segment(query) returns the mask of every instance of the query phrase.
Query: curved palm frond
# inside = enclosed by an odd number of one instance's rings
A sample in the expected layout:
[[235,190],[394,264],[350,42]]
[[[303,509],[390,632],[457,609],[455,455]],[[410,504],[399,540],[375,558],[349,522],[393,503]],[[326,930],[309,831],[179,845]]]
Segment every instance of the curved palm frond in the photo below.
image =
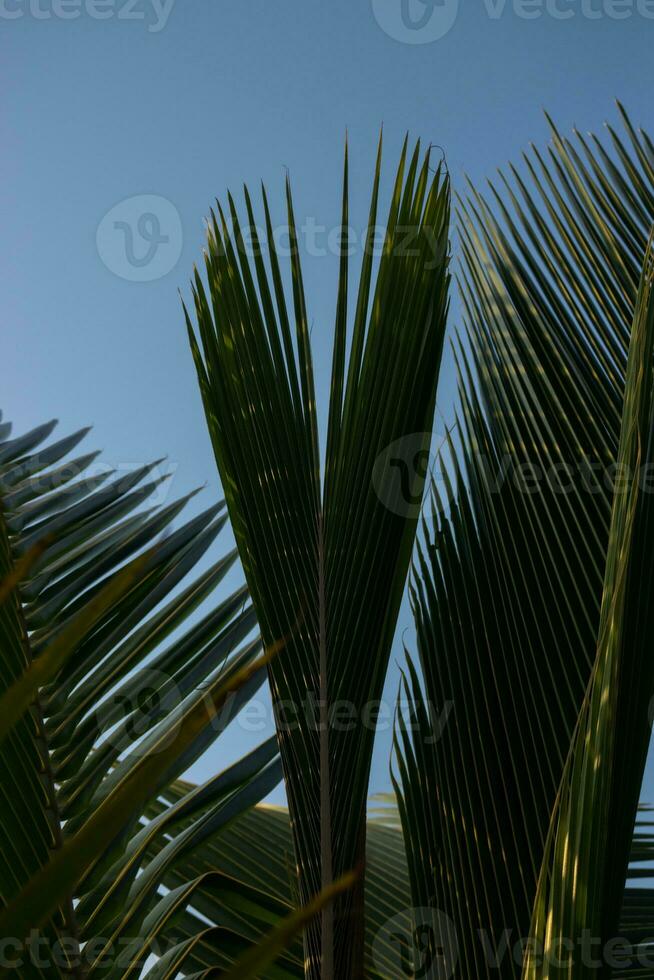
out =
[[[164,879],[166,887],[173,889],[184,881],[211,872],[220,872],[243,888],[268,898],[275,913],[286,917],[297,904],[298,891],[291,826],[287,808],[259,805],[246,811]],[[393,976],[394,952],[383,933],[383,928],[390,919],[406,917],[406,932],[409,928],[410,894],[403,840],[399,828],[371,818],[368,823],[366,854],[366,957],[365,976]],[[234,964],[234,950],[246,942],[257,943],[265,934],[271,915],[262,908],[231,905],[229,909],[210,903],[208,894],[206,901],[163,937],[183,953],[188,971],[201,971],[210,962],[225,968]],[[271,980],[304,976],[302,942],[297,940],[280,959],[272,972],[266,974]],[[179,781],[163,794],[163,801],[149,808],[149,815],[154,816],[188,794],[193,788],[183,781]],[[202,943],[192,941],[201,927],[199,911],[215,931]],[[214,946],[221,929],[224,943],[217,959]]]
[[[650,240],[645,259],[632,330],[626,377],[623,414],[617,463],[626,485],[614,494],[596,656],[554,807],[534,906],[532,932],[548,957],[564,936],[574,939],[588,929],[593,935],[613,937],[617,929],[643,772],[651,736],[648,710],[654,685],[654,667],[650,639],[654,625],[651,597],[654,514],[651,494],[642,488],[642,474],[652,468],[651,445],[654,432],[654,293],[654,259]],[[576,976],[597,976],[597,969],[575,952],[570,958]],[[542,966],[530,955],[525,964],[524,977],[542,977]]]
[[[274,739],[144,823],[147,807],[204,752],[266,679],[260,641],[249,639],[257,623],[244,586],[186,625],[186,621],[217,588],[236,559],[235,551],[213,562],[188,584],[188,577],[225,525],[224,503],[211,507],[173,531],[170,527],[189,497],[166,505],[147,506],[160,481],[151,465],[113,479],[109,471],[88,475],[97,453],[69,458],[87,430],[51,443],[52,423],[11,441],[5,425],[0,450],[0,719],[0,830],[0,932],[14,942],[21,976],[137,976],[172,914],[170,897],[161,893],[164,876],[208,837],[266,795],[282,777]],[[175,912],[181,915],[203,883],[190,879],[176,899]],[[45,944],[36,958],[25,940],[40,926]],[[170,846],[168,831],[184,820],[184,837]],[[162,848],[155,861],[149,849],[158,840]]]

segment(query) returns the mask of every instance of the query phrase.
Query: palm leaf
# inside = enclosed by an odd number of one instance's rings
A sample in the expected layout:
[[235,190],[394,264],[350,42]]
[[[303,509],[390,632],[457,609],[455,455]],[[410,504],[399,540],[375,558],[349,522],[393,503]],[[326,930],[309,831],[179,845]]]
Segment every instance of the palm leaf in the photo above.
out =
[[627,958],[633,962],[623,970],[614,971],[614,977],[640,977],[644,980],[654,977],[654,959],[652,955],[651,926],[654,917],[654,836],[652,832],[652,805],[640,804],[632,841],[628,875],[629,881],[624,893],[620,924],[620,936],[625,938],[629,951]]
[[[462,265],[459,282],[466,330],[454,348],[461,382],[457,425],[424,528],[411,589],[425,693],[414,687],[413,695],[431,711],[453,705],[446,725],[429,744],[398,730],[398,772],[415,903],[425,897],[452,921],[460,942],[455,976],[519,976],[523,967],[509,949],[497,966],[488,960],[508,928],[514,937],[528,937],[552,816],[596,656],[611,517],[612,488],[605,476],[617,462],[629,342],[647,240],[654,216],[654,174],[650,141],[623,116],[626,143],[609,127],[612,152],[593,137],[565,140],[554,127],[547,159],[536,149],[489,190],[492,202],[475,190],[459,207]],[[602,935],[615,936],[647,743],[647,702],[651,693],[635,628],[644,629],[648,603],[641,603],[627,628],[634,656],[623,680],[629,690],[642,683],[636,702],[620,709],[615,752],[622,766],[603,828],[612,838]]]
[[[365,705],[380,698],[415,533],[418,508],[405,498],[393,510],[374,490],[380,466],[388,482],[388,446],[406,454],[406,439],[415,454],[428,452],[447,301],[448,181],[430,173],[428,152],[421,164],[419,145],[409,160],[404,147],[393,191],[383,249],[373,279],[373,249],[380,181],[380,154],[377,161],[368,233],[350,337],[346,328],[350,301],[346,239],[343,244],[337,300],[332,379],[324,483],[322,487],[308,317],[290,189],[287,183],[287,212],[291,246],[289,311],[269,207],[264,191],[265,241],[259,241],[250,195],[245,191],[247,221],[242,228],[232,198],[228,198],[231,228],[220,206],[210,222],[205,264],[207,288],[197,273],[193,288],[199,337],[185,314],[208,424],[242,563],[266,646],[284,640],[284,651],[269,669],[294,838],[300,901],[305,906],[324,887],[359,864],[365,848],[365,807],[374,733],[360,724],[345,734],[329,725],[331,706],[346,702],[359,720]],[[307,976],[327,976],[361,975],[363,954],[361,888],[339,899],[306,933]],[[411,474],[410,490],[419,500],[425,475],[419,469]],[[280,719],[286,704],[298,715],[292,731]],[[346,155],[342,225],[347,226],[348,203]]]
[[355,874],[351,873],[343,877],[319,894],[309,905],[293,912],[261,941],[241,956],[236,963],[225,972],[223,980],[254,980],[278,958],[280,954],[305,927],[308,923],[320,913],[326,904],[331,902],[340,894],[352,888],[355,882]]
[[[151,508],[146,503],[160,482],[149,465],[120,478],[86,473],[96,454],[67,458],[86,432],[47,444],[53,424],[0,444],[0,658],[0,783],[2,790],[0,869],[0,931],[20,944],[23,976],[95,975],[98,955],[103,951],[112,977],[138,975],[140,960],[154,944],[167,919],[160,886],[165,872],[190,849],[265,796],[281,778],[276,747],[272,742],[183,799],[155,824],[142,825],[147,808],[215,739],[266,678],[259,639],[247,640],[257,623],[245,589],[241,587],[185,627],[185,622],[215,590],[237,558],[235,552],[213,562],[189,584],[185,581],[226,522],[223,504],[211,507],[172,532],[169,527],[188,499]],[[183,816],[190,821],[184,842],[159,865],[149,864],[148,847],[139,846],[143,835],[152,841]],[[49,945],[48,967],[39,966],[22,944],[40,926]],[[197,884],[191,880],[178,902],[180,912],[191,899]],[[61,966],[52,949],[58,940],[69,957]]]
[[[164,942],[184,956],[185,970],[201,972],[212,958],[214,965],[226,968],[234,963],[238,953],[265,936],[271,910],[280,917],[289,915],[298,902],[298,890],[295,872],[293,844],[288,809],[260,804],[244,812],[164,877],[165,887],[174,889],[184,882],[212,872],[219,872],[233,881],[235,888],[251,889],[259,895],[262,908],[217,905],[207,893],[189,914],[165,932]],[[395,951],[383,931],[389,920],[400,919],[409,932],[411,902],[403,840],[399,830],[373,819],[368,824],[366,855],[366,976],[394,977]],[[270,977],[300,977],[304,974],[302,942],[296,941],[287,948]],[[163,800],[148,807],[148,814],[154,818],[194,790],[190,784],[179,781],[163,794]],[[200,933],[203,919],[214,930],[202,941],[193,941]],[[218,955],[214,945],[220,935],[225,941]]]
[[[654,672],[649,643],[652,625],[649,621],[651,571],[652,518],[651,495],[642,489],[642,472],[651,466],[650,449],[654,427],[654,394],[652,386],[654,359],[654,308],[651,242],[646,254],[632,330],[626,380],[618,463],[627,485],[614,497],[596,657],[554,809],[535,901],[531,934],[541,943],[546,960],[552,959],[551,948],[559,948],[562,938],[576,941],[586,929],[596,936],[612,938],[616,931],[643,772],[651,735],[648,719],[649,693],[654,688]],[[561,976],[598,976],[576,949]],[[529,957],[524,970],[525,978],[549,977],[553,972]]]

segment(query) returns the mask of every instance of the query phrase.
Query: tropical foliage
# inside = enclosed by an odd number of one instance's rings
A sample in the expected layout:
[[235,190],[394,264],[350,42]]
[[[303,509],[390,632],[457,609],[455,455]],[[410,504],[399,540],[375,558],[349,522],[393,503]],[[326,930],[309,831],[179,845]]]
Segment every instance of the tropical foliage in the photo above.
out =
[[[264,643],[284,645],[269,670],[298,868],[298,888],[302,903],[349,869],[362,867],[365,858],[366,804],[374,731],[363,722],[366,705],[380,700],[418,519],[417,506],[396,513],[379,499],[374,482],[375,464],[386,448],[418,433],[415,452],[427,452],[445,327],[448,281],[449,184],[439,169],[431,172],[429,151],[421,157],[419,143],[409,159],[404,145],[394,187],[381,255],[373,270],[381,163],[380,142],[367,235],[349,336],[348,161],[345,157],[340,273],[336,302],[333,361],[324,479],[320,475],[320,456],[307,311],[290,187],[287,182],[287,209],[291,248],[292,333],[269,207],[264,190],[266,242],[260,241],[249,193],[245,194],[247,222],[242,229],[233,200],[229,198],[231,229],[221,208],[210,223],[206,259],[208,293],[198,272],[193,290],[201,350],[188,317],[189,331],[209,427],[231,518]],[[363,887],[359,887],[327,910],[305,937],[306,976],[362,976],[364,959]],[[351,710],[352,726],[335,726],[330,708],[341,703]],[[420,498],[424,476],[417,473],[411,491]],[[297,723],[290,727],[281,719],[291,705]],[[308,700],[319,707],[317,719],[305,710]],[[264,244],[270,260],[270,275],[264,265]]]
[[[408,683],[423,730],[430,731],[425,705],[454,704],[449,723],[436,741],[412,740],[400,728],[396,767],[415,902],[434,903],[456,923],[460,976],[583,977],[611,972],[588,964],[580,939],[585,929],[601,945],[624,934],[619,917],[638,904],[646,922],[654,910],[652,893],[624,889],[632,834],[650,736],[654,662],[649,654],[652,536],[647,474],[650,467],[652,355],[651,255],[646,246],[654,217],[654,160],[648,136],[636,133],[623,113],[627,144],[610,128],[613,155],[597,139],[564,140],[553,126],[548,160],[536,150],[490,190],[491,201],[473,191],[460,205],[464,329],[456,342],[460,398],[456,432],[460,438],[442,462],[411,583],[425,700],[414,669]],[[525,968],[509,954],[499,969],[488,964],[485,941],[496,943],[506,930],[534,941],[534,952]]]
[[[425,480],[448,310],[450,191],[447,171],[405,143],[391,192],[383,241],[375,236],[382,184],[380,143],[358,283],[351,287],[347,148],[344,167],[341,248],[326,445],[321,453],[307,302],[290,186],[285,187],[291,262],[284,267],[265,190],[261,233],[247,188],[243,220],[231,196],[211,214],[203,274],[196,271],[186,324],[225,500],[171,529],[188,499],[152,506],[157,464],[119,477],[97,469],[94,453],[70,458],[85,432],[51,443],[52,423],[13,440],[4,425],[0,445],[0,931],[4,957],[21,955],[20,977],[271,978],[561,978],[654,977],[654,852],[651,809],[638,803],[651,732],[654,661],[652,654],[654,356],[654,147],[621,110],[625,136],[563,138],[554,127],[546,156],[535,149],[484,195],[471,188],[456,204],[456,273],[462,324],[452,342],[459,384],[455,420]],[[381,697],[406,577],[418,642],[402,678],[391,764],[395,795],[367,803],[374,730],[369,710]],[[198,787],[182,777],[267,679],[278,735]],[[224,581],[238,554],[210,558],[210,549],[229,518],[247,583],[227,596]],[[32,929],[64,958],[36,959],[22,944]],[[289,809],[262,802],[283,777]]]
[[137,976],[151,950],[176,945],[173,916],[204,889],[223,896],[231,892],[232,881],[216,873],[185,879],[183,886],[163,896],[159,887],[185,856],[230,820],[266,795],[281,777],[274,739],[201,787],[190,788],[146,824],[140,818],[217,736],[265,680],[258,639],[248,639],[257,624],[244,587],[216,602],[184,631],[184,621],[217,588],[236,558],[235,551],[210,562],[205,572],[185,581],[226,523],[224,504],[213,505],[172,532],[170,525],[188,501],[146,506],[162,482],[154,464],[117,477],[107,468],[88,475],[97,453],[69,457],[87,431],[48,443],[54,422],[12,440],[6,423],[0,448],[1,518],[1,607],[0,785],[3,797],[0,860],[0,931],[4,939],[2,970],[17,969],[20,976]]

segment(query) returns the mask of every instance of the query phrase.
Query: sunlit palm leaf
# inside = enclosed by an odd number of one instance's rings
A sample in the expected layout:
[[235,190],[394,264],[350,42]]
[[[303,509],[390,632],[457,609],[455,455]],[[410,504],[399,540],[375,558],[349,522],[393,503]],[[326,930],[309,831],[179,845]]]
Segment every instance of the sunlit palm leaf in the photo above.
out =
[[245,953],[224,973],[224,980],[255,980],[262,975],[262,971],[268,968],[302,931],[323,909],[326,904],[333,902],[338,895],[353,888],[356,875],[352,872],[339,879],[313,899],[308,905],[292,912],[279,925]]
[[[596,658],[553,812],[534,908],[532,934],[543,951],[544,963],[530,956],[523,969],[526,980],[563,976],[576,977],[597,976],[599,971],[585,960],[576,944],[585,930],[607,940],[613,937],[617,927],[638,799],[651,734],[648,713],[654,681],[654,661],[651,655],[652,615],[651,587],[654,534],[652,494],[642,488],[642,474],[651,470],[654,429],[654,270],[651,243],[646,255],[631,335],[618,461],[624,484],[614,498]],[[554,969],[549,965],[562,940],[576,943],[566,968]],[[601,973],[611,975],[607,966]]]

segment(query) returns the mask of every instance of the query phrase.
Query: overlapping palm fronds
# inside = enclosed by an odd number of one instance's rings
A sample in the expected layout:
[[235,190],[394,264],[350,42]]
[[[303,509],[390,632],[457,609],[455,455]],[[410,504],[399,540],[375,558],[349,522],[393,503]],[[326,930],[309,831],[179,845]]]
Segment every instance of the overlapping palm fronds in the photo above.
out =
[[[638,481],[646,478],[652,432],[649,415],[639,415],[640,456],[619,457],[619,443],[637,387],[647,400],[653,370],[648,347],[633,357],[626,395],[628,344],[640,325],[648,335],[652,325],[637,298],[654,212],[654,158],[651,141],[621,111],[626,137],[609,128],[610,149],[594,137],[565,139],[552,126],[552,144],[545,157],[536,149],[484,196],[473,190],[460,207],[462,266],[460,281],[466,328],[456,347],[460,380],[459,441],[442,467],[446,494],[435,493],[432,522],[426,521],[411,587],[425,689],[413,684],[416,706],[429,735],[427,707],[453,703],[448,723],[436,739],[409,738],[398,729],[398,775],[415,902],[427,899],[452,920],[458,937],[457,977],[568,977],[611,975],[607,963],[589,968],[579,945],[580,929],[595,931],[600,944],[619,936],[627,864],[650,732],[649,701],[653,691],[648,640],[651,630],[649,494]],[[600,671],[610,597],[618,582],[606,562],[617,547],[627,573],[620,635],[609,629],[615,654],[610,675]],[[639,501],[637,527],[629,542],[610,527],[615,486],[620,500],[634,491]],[[513,955],[518,938],[536,943],[534,957]],[[549,954],[561,940],[575,948],[558,963]],[[561,807],[565,798],[577,815],[564,832]],[[630,915],[639,899],[631,885],[623,904]],[[589,795],[591,785],[601,784],[601,805]],[[501,946],[508,929],[514,941]],[[589,703],[602,705],[589,717]]]
[[[287,808],[262,805],[249,809],[208,842],[207,846],[180,865],[164,881],[171,889],[188,879],[210,871],[218,871],[239,883],[238,888],[250,889],[269,897],[271,909],[287,915],[298,901],[293,842]],[[407,933],[410,927],[410,895],[402,835],[398,826],[373,818],[368,822],[366,877],[366,976],[393,976],[394,948],[379,938],[385,923],[405,913]],[[210,942],[193,941],[201,933],[201,918],[190,912],[176,928],[188,935],[189,949],[186,967],[190,970],[199,970],[210,963],[221,968],[229,962],[227,955],[233,945],[233,931],[239,937],[248,936],[254,944],[264,935],[267,920],[257,915],[261,909],[243,904],[223,909],[219,929],[211,933]],[[273,980],[304,976],[302,941],[298,939],[265,975]],[[180,781],[164,793],[165,802],[150,808],[153,815],[187,794],[192,786]],[[217,921],[214,908],[211,913],[212,921]],[[207,909],[199,906],[198,911],[207,914]]]

